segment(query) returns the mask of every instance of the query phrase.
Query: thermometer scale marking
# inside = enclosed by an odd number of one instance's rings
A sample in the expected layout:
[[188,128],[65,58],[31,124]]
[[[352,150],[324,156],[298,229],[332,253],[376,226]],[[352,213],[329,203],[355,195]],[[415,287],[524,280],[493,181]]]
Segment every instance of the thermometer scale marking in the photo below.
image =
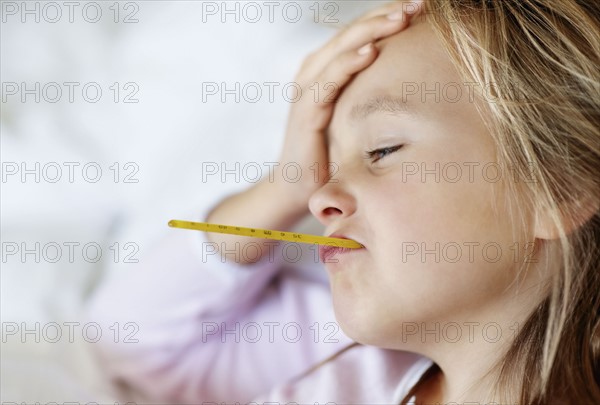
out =
[[170,227],[210,232],[239,235],[266,239],[270,239],[303,243],[324,245],[349,248],[362,248],[364,246],[354,240],[296,233],[245,227],[217,224],[179,220],[171,220],[168,224]]

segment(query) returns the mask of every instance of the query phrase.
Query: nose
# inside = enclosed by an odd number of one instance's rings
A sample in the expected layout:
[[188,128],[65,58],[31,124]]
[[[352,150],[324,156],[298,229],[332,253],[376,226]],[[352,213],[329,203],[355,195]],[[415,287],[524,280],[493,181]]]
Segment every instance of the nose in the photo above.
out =
[[356,211],[356,201],[342,181],[339,178],[338,181],[332,180],[324,185],[312,194],[309,200],[309,209],[314,216],[325,226],[329,225],[334,220],[350,216]]

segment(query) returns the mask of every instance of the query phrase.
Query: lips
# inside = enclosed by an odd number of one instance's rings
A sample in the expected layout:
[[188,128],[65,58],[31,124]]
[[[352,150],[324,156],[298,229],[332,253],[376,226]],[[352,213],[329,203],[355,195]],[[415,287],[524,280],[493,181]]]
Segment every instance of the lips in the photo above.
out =
[[[319,248],[319,254],[320,258],[323,263],[337,263],[337,260],[329,260],[334,256],[340,256],[348,254],[354,251],[360,251],[364,249],[364,248],[355,249],[351,248],[338,247],[327,245],[320,245]],[[337,234],[333,234],[328,237],[343,239],[352,239],[343,235]]]

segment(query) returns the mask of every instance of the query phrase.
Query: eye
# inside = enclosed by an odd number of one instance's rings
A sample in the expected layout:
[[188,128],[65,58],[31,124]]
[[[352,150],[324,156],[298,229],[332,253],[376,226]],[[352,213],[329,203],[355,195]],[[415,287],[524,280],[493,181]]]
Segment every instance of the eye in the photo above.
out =
[[[403,147],[405,145],[398,145],[394,146],[388,147],[367,151],[365,154],[365,159],[370,159],[374,163],[382,159],[388,155],[395,152]],[[374,157],[378,157],[377,158],[373,160]]]

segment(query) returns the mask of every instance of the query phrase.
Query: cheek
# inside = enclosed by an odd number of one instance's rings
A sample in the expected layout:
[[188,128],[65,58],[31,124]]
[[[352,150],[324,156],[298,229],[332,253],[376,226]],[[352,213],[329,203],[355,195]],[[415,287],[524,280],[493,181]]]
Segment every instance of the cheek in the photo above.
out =
[[[453,243],[488,242],[496,241],[503,244],[507,230],[505,218],[501,203],[501,193],[496,185],[480,179],[471,180],[466,176],[457,182],[444,181],[443,176],[436,178],[434,174],[427,174],[424,178],[419,174],[409,176],[398,170],[383,177],[372,179],[364,193],[364,209],[367,213],[372,235],[378,245],[394,252],[398,247],[425,244],[425,248],[433,248],[438,243],[451,247]],[[494,207],[499,211],[496,215]],[[433,163],[427,166],[435,167]]]
[[[498,296],[514,277],[514,244],[510,227],[503,212],[494,215],[494,205],[502,212],[502,205],[494,203],[494,185],[486,182],[461,182],[457,183],[424,181],[418,176],[403,180],[400,174],[381,180],[389,191],[383,192],[377,181],[371,182],[369,197],[365,202],[371,228],[374,266],[373,273],[377,278],[371,281],[372,289],[385,296],[394,297],[397,303],[389,309],[402,319],[417,320],[432,317],[451,317],[451,313],[460,308],[474,308],[491,297]],[[421,303],[417,308],[413,302]]]

